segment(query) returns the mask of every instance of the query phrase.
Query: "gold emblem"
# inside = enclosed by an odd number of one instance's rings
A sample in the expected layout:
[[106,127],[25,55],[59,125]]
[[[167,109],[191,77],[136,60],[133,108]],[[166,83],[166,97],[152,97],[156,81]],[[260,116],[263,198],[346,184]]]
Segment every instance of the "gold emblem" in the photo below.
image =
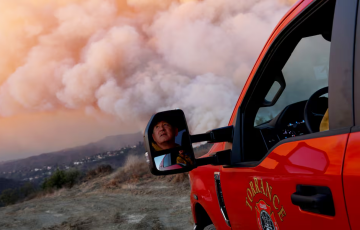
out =
[[[269,185],[266,181],[261,179],[261,178],[254,177],[252,181],[249,182],[249,186],[246,190],[246,206],[248,206],[252,212],[253,208],[254,205],[257,211],[258,212],[259,210],[259,204],[261,204],[265,207],[265,203],[270,209],[270,206],[263,200],[258,199],[256,203],[256,195],[258,194],[262,194],[268,198],[268,203],[272,204],[274,211],[278,216],[281,221],[281,223],[286,215],[286,213],[284,207],[280,204],[280,199],[277,195],[272,193],[272,186]],[[271,219],[276,225],[275,229],[279,229],[276,222],[274,215],[272,215],[269,213],[267,214],[271,215]],[[260,213],[257,213],[258,214],[257,219],[259,223]],[[264,215],[265,217],[265,212]]]

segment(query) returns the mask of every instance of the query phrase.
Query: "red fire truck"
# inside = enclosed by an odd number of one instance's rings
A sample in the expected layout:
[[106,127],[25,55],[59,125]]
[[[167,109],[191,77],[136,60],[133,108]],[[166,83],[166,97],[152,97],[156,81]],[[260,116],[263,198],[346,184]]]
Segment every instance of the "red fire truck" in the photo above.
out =
[[[191,206],[196,229],[239,229],[243,230],[316,229],[360,229],[360,222],[356,218],[357,212],[360,202],[358,194],[360,187],[360,89],[360,68],[360,41],[360,19],[357,0],[299,0],[281,20],[275,28],[262,51],[240,95],[227,127],[218,128],[202,134],[190,135],[186,123],[185,114],[180,110],[165,111],[154,115],[146,128],[144,139],[148,153],[150,170],[154,175],[162,175],[189,172],[191,187]],[[159,161],[169,154],[177,155],[180,151],[187,154],[195,162],[166,170],[159,170]],[[197,159],[194,158],[192,143],[206,141],[214,144],[209,153]],[[160,121],[169,126],[155,134],[153,121]],[[175,157],[169,157],[169,165],[178,164]],[[181,133],[181,138],[173,139]],[[172,117],[171,122],[166,119]]]

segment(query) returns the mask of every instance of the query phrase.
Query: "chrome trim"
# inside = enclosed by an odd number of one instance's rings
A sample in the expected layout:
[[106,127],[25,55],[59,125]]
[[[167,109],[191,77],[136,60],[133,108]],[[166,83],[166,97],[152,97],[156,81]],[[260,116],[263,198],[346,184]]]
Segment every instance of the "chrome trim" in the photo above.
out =
[[[218,203],[220,208],[220,210],[225,221],[228,226],[231,227],[230,222],[226,216],[227,216],[226,208],[225,206],[225,202],[224,205],[224,210],[221,206],[219,194],[219,192],[223,193],[222,192],[220,180],[220,172],[214,172],[214,176],[215,184],[216,194],[218,199]],[[218,187],[217,182],[218,180],[220,187]]]

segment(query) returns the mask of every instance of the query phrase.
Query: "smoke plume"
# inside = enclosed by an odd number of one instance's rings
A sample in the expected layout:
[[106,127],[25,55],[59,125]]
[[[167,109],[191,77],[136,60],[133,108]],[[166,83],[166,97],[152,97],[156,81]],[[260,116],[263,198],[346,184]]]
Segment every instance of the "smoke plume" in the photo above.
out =
[[[294,1],[257,0],[253,1],[239,0],[165,0],[56,0],[52,1],[38,0],[0,1],[0,52],[3,56],[0,60],[0,120],[29,114],[48,113],[60,111],[81,111],[88,116],[95,117],[99,120],[114,119],[119,126],[119,132],[142,131],[151,115],[158,111],[176,108],[184,109],[192,133],[197,133],[221,126],[227,123],[242,87],[256,59],[274,27]],[[126,130],[121,130],[121,126],[126,126]]]

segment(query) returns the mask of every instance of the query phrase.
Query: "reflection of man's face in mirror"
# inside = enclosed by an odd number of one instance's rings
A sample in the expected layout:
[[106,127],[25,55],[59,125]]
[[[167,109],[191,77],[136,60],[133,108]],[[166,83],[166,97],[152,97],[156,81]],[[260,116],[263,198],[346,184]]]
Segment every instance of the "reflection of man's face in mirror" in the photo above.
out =
[[154,125],[152,136],[157,145],[163,150],[177,147],[178,146],[175,142],[175,138],[178,134],[178,128],[177,128],[173,126],[169,123],[165,121],[161,121]]

